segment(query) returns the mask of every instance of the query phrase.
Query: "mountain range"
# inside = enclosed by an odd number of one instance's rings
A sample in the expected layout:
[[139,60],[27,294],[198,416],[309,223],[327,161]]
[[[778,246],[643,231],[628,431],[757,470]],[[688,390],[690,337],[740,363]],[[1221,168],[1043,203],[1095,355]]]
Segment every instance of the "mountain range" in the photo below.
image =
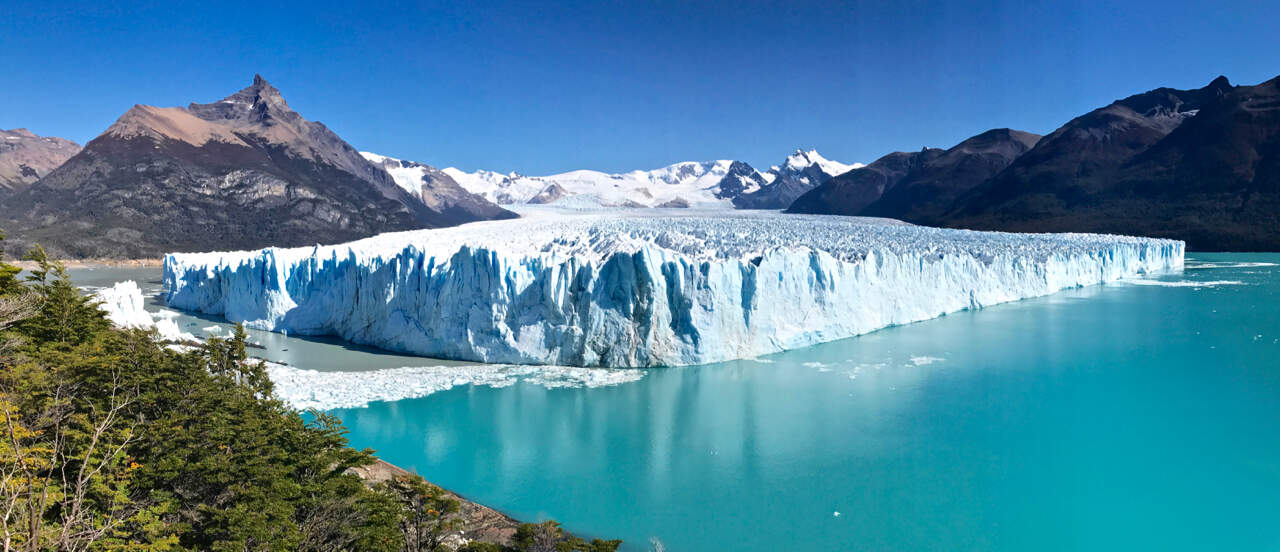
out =
[[1183,239],[1191,249],[1280,251],[1280,77],[1254,86],[1232,86],[1225,77],[1219,77],[1201,89],[1187,90],[1161,88],[1126,98],[1078,117],[1051,133],[1002,172],[969,192],[937,221],[950,226],[1017,231],[1082,231],[1135,234]]
[[1202,88],[1187,90],[1160,88],[1121,99],[1077,117],[1042,138],[1006,129],[992,130],[969,139],[946,151],[927,149],[914,153],[895,153],[832,180],[800,197],[788,210],[792,212],[896,217],[914,223],[963,228],[1027,232],[1095,232],[1128,234],[1183,239],[1194,250],[1280,250],[1280,77],[1254,86],[1234,86],[1220,76]]
[[789,212],[889,217],[919,224],[991,230],[1104,232],[1176,238],[1199,250],[1280,250],[1280,77],[1254,86],[1234,86],[1223,76],[1195,90],[1161,88],[1124,98],[1073,119],[1046,136],[1004,128],[985,131],[949,148],[890,153],[867,165],[832,162],[813,150],[798,150],[765,172],[736,160],[678,163],[657,169],[614,174],[585,169],[541,177],[443,168],[356,150],[321,123],[308,121],[290,108],[278,90],[257,75],[250,86],[217,102],[176,107],[135,106],[86,146],[20,129],[0,132],[0,227],[7,231],[11,253],[40,242],[56,254],[75,257],[153,257],[172,251],[253,248],[339,242],[388,231],[438,227],[517,216],[500,205],[549,204],[571,207],[785,209]]
[[917,152],[896,152],[886,155],[866,166],[843,174],[799,197],[787,210],[793,213],[816,213],[886,217],[928,225],[950,207],[957,198],[1002,170],[1037,143],[1040,135],[1009,129],[993,129],[965,140],[949,149],[925,148]]
[[[580,170],[546,176],[527,176],[514,173],[505,174],[483,170],[470,173],[451,167],[442,170],[466,189],[498,204],[555,204],[590,207],[729,207],[759,209],[783,209],[798,196],[837,175],[862,165],[848,165],[826,159],[814,150],[798,150],[779,164],[762,173],[744,161],[724,160],[701,162],[683,162],[652,170],[640,170],[617,174],[588,170]],[[370,158],[383,158],[375,154],[365,154]]]

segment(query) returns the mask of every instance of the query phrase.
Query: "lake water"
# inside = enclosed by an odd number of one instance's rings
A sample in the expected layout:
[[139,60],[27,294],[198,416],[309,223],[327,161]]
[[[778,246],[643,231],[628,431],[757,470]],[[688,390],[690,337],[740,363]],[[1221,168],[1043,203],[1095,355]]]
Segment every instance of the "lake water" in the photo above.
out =
[[[578,534],[625,539],[629,550],[644,550],[655,537],[669,550],[1280,550],[1280,266],[1280,254],[1202,254],[1189,257],[1187,271],[1146,282],[1097,286],[933,320],[752,361],[651,371],[639,381],[603,388],[553,388],[527,383],[498,388],[464,385],[424,397],[333,411],[348,424],[352,446],[375,448],[380,456],[461,494],[527,521],[553,517]],[[384,354],[324,341],[253,332],[267,349],[257,353],[304,368],[343,370],[422,365],[424,359]],[[75,274],[86,285],[130,277],[158,282],[158,270],[105,269]],[[193,328],[214,322],[185,316],[179,321]]]

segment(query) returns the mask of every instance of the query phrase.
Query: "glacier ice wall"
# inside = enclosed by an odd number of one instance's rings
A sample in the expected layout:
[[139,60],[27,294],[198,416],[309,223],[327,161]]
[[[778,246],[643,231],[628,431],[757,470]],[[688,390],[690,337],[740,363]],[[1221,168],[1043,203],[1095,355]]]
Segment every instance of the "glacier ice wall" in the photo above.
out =
[[767,212],[638,212],[631,214],[612,213],[474,223],[454,228],[385,234],[343,245],[221,253],[169,254],[163,263],[168,305],[221,316],[260,329],[336,337],[389,350],[434,357],[497,363],[632,367],[699,364],[749,357],[821,343],[940,315],[1183,266],[1184,244],[1179,241],[1090,234],[1012,234],[917,227],[883,219],[789,215]]

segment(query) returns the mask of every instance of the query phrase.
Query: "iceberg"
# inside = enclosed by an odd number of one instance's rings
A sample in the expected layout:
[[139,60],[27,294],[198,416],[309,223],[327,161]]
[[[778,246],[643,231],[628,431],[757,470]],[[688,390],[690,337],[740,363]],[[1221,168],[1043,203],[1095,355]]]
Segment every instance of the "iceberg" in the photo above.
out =
[[513,220],[476,222],[452,228],[390,233],[340,245],[252,251],[168,254],[164,260],[165,297],[169,307],[219,315],[257,329],[308,335],[329,335],[393,351],[439,358],[505,364],[623,367],[695,365],[757,356],[831,341],[946,314],[1142,275],[1180,269],[1185,259],[1182,241],[1095,234],[1016,234],[919,227],[892,220],[755,211],[633,210],[564,215],[550,211]]
[[127,280],[116,283],[111,287],[101,289],[94,292],[91,297],[97,304],[98,308],[104,312],[106,317],[114,326],[124,329],[155,329],[160,340],[166,342],[196,342],[200,341],[192,334],[181,330],[172,318],[178,314],[172,311],[148,312],[145,308],[145,298],[140,288],[135,281]]
[[98,308],[104,312],[108,320],[116,327],[127,329],[146,329],[154,326],[154,321],[150,313],[146,311],[144,306],[145,300],[141,290],[135,281],[129,280],[115,283],[112,287],[97,290],[91,296],[93,301],[97,302]]

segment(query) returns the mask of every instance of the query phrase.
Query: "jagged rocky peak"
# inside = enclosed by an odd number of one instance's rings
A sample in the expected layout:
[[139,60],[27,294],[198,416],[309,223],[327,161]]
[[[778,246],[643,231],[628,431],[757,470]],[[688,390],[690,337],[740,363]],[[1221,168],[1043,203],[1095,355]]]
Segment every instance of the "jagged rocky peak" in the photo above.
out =
[[255,74],[253,84],[216,102],[207,104],[191,103],[187,109],[200,118],[208,120],[239,120],[257,122],[266,122],[273,116],[289,114],[297,115],[288,105],[281,92],[260,75]]

